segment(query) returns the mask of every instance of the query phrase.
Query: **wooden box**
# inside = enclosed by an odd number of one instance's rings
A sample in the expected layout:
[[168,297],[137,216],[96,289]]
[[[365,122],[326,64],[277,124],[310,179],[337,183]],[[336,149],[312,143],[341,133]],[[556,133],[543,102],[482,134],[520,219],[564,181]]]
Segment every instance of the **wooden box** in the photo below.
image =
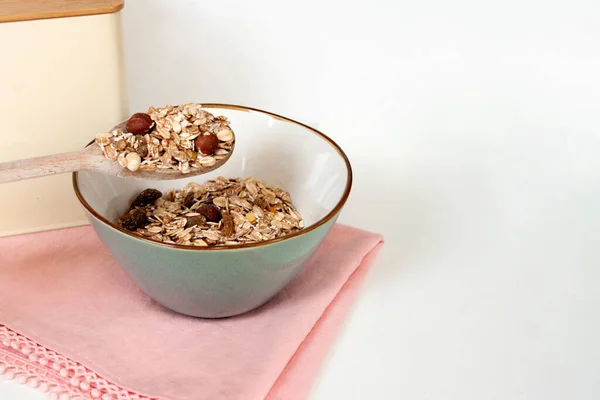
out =
[[[121,29],[122,0],[46,0],[0,0],[0,46],[2,53],[0,64],[0,162],[76,150],[86,145],[99,132],[105,131],[128,116]],[[87,224],[82,208],[73,193],[70,173],[0,185],[0,236],[5,236],[43,230]]]

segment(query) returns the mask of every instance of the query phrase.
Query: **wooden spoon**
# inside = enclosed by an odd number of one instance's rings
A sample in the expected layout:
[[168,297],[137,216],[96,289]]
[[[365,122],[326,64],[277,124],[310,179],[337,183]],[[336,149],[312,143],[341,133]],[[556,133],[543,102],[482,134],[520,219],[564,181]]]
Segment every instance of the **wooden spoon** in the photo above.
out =
[[[227,162],[234,150],[235,141],[233,141],[231,151],[214,165],[195,168],[184,174],[180,171],[172,169],[160,169],[153,171],[138,170],[134,172],[120,166],[118,162],[107,159],[104,155],[100,147],[93,142],[82,150],[73,152],[45,156],[0,163],[0,183],[4,183],[58,174],[84,170],[98,171],[117,176],[151,180],[169,180],[190,177],[207,173],[218,168]],[[114,127],[111,131],[117,129],[124,130],[127,120]]]

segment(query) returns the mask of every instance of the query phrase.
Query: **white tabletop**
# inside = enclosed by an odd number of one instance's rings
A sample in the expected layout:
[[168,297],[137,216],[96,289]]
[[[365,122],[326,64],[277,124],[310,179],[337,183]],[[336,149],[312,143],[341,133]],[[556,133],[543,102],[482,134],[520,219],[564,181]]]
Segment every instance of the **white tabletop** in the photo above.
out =
[[[141,110],[150,105],[191,101],[231,102],[259,107],[302,120],[330,134],[348,153],[355,169],[355,186],[340,222],[383,233],[387,240],[338,339],[327,358],[311,394],[311,400],[349,399],[483,399],[596,400],[600,389],[600,172],[600,6],[596,0],[563,2],[541,0],[486,2],[471,0],[409,2],[389,1],[362,2],[308,1],[293,9],[276,1],[182,2],[129,0],[123,15],[131,110]],[[0,380],[0,399],[32,400],[42,398],[37,393]],[[150,62],[147,54],[160,47],[163,56]]]

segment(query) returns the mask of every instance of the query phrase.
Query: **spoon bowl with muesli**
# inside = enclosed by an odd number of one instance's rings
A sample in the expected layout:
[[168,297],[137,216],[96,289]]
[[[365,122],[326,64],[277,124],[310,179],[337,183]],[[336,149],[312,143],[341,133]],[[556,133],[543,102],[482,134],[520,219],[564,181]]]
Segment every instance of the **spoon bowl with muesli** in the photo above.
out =
[[109,132],[97,134],[94,141],[82,150],[27,159],[0,163],[0,183],[34,178],[55,174],[86,170],[100,172],[120,177],[153,180],[171,180],[205,174],[222,166],[231,156],[235,146],[235,136],[226,117],[216,116],[205,110],[198,104],[185,104],[180,106],[150,107],[146,113],[135,113],[131,117],[112,128]]
[[80,171],[73,174],[74,189],[94,230],[118,263],[149,297],[167,308],[180,313],[197,317],[214,318],[233,316],[259,307],[281,291],[296,275],[319,247],[337,219],[349,195],[352,182],[352,173],[349,161],[340,147],[324,134],[303,124],[275,114],[247,107],[218,104],[202,104],[200,109],[212,115],[225,115],[236,130],[236,152],[218,169],[196,177],[188,176],[175,180],[132,179],[91,171]]

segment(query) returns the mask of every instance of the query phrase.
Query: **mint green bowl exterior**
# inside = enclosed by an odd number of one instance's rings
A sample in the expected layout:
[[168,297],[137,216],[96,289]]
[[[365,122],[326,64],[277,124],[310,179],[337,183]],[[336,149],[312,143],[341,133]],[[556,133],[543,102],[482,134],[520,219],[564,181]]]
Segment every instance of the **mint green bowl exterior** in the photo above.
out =
[[[217,170],[199,177],[165,181],[144,181],[139,179],[123,178],[90,171],[73,173],[74,190],[85,210],[87,218],[103,243],[122,268],[147,295],[163,306],[176,312],[196,317],[219,318],[237,315],[254,309],[265,303],[284,288],[298,273],[319,247],[335,223],[351,191],[352,173],[349,161],[337,144],[321,133],[305,125],[271,113],[239,106],[202,104],[207,111],[228,117],[236,134],[236,147],[229,161]],[[156,242],[129,232],[114,223],[141,190],[153,187],[165,192],[171,188],[181,188],[191,181],[200,182],[220,176],[251,176],[289,191],[294,203],[306,222],[305,228],[288,236],[270,241],[237,246],[205,247],[183,246]]]
[[194,251],[171,248],[136,239],[113,228],[87,213],[90,222],[100,238],[115,259],[144,292],[158,303],[171,310],[195,317],[215,318],[232,316],[243,313],[258,307],[266,302],[286,286],[296,275],[316,250],[333,225],[334,219],[303,235],[265,246],[205,252],[200,255]]

